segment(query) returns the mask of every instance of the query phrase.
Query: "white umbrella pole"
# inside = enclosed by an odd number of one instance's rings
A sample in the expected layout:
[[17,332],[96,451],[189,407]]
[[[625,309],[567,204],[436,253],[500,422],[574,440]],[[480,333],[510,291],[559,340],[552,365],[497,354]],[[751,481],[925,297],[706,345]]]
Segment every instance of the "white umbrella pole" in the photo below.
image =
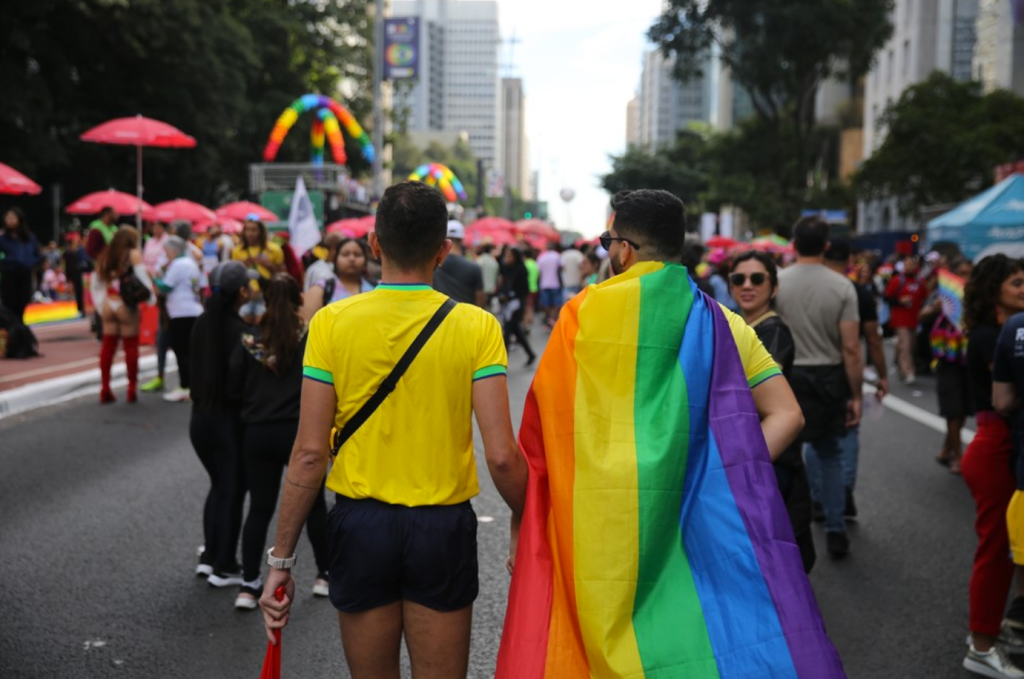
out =
[[142,228],[142,209],[143,187],[142,181],[143,173],[142,166],[143,158],[142,145],[137,145],[137,201],[136,222],[137,228],[141,234]]

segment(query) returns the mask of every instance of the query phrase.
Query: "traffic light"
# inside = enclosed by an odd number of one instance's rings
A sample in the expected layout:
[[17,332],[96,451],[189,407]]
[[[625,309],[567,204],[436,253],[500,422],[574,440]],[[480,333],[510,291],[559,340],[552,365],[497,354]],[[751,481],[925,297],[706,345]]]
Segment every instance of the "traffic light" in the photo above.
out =
[[531,219],[533,215],[532,214],[532,213],[528,211],[523,214],[524,219]]

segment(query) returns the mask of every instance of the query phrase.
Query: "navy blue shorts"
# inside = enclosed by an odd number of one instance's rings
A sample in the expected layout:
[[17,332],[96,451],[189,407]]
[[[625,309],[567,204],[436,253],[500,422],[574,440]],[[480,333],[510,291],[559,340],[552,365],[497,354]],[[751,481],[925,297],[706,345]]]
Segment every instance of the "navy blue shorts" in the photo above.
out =
[[540,297],[539,301],[541,308],[559,308],[562,304],[562,298],[563,294],[561,289],[552,289],[546,288],[540,290]]
[[448,612],[462,609],[474,603],[479,591],[476,514],[468,501],[457,505],[408,507],[388,504],[370,499],[356,500],[340,495],[328,518],[329,578],[331,603],[341,612],[358,613],[404,600],[411,601],[436,611]]

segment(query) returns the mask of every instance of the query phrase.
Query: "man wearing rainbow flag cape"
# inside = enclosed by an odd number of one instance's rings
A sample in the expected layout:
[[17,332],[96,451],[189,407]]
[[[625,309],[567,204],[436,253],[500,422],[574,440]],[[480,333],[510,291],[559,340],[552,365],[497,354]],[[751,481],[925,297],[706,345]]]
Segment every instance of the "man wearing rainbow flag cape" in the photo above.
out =
[[804,420],[790,388],[752,330],[699,291],[679,262],[684,240],[684,204],[663,190],[618,193],[609,230],[602,238],[616,276],[579,294],[564,308],[539,367],[526,404],[519,440],[530,467],[527,503],[512,558],[514,572],[496,679],[657,678],[729,679],[755,677],[829,679],[845,677],[841,662],[825,632],[776,483],[769,456],[779,454],[798,435]]

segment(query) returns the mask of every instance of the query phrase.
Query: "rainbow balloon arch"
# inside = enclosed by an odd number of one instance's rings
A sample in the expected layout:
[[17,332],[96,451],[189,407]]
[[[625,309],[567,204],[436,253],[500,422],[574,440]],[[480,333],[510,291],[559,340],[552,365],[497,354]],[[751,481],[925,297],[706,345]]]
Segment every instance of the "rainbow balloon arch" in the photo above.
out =
[[409,180],[422,182],[439,189],[450,204],[458,201],[456,200],[467,201],[467,196],[462,183],[448,167],[439,163],[427,163],[419,167],[408,176]]
[[293,102],[278,118],[273,128],[263,153],[264,162],[273,162],[286,136],[302,114],[309,112],[315,113],[311,132],[312,164],[317,167],[324,164],[325,145],[329,143],[334,161],[341,166],[348,161],[342,129],[342,124],[349,135],[360,144],[363,158],[368,162],[373,162],[375,150],[368,136],[349,110],[337,101],[323,95],[313,94],[306,94]]

